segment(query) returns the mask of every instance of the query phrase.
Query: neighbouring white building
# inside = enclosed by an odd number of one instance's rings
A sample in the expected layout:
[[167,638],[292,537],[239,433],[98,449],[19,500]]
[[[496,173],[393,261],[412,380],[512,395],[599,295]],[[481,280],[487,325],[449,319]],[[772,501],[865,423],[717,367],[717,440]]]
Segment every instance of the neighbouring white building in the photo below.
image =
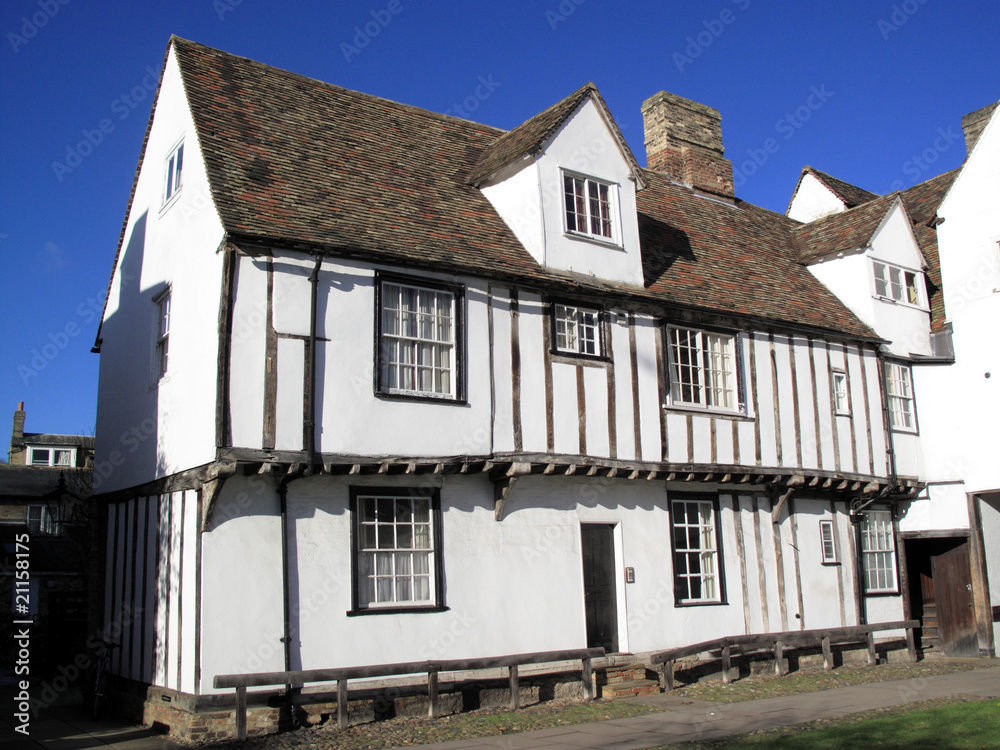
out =
[[1000,319],[1000,123],[996,103],[963,117],[968,156],[962,166],[899,193],[880,197],[806,166],[788,208],[789,217],[809,222],[795,232],[809,239],[799,252],[809,269],[861,319],[885,340],[885,380],[896,472],[917,481],[923,489],[912,501],[900,505],[899,531],[909,578],[904,584],[909,614],[922,621],[924,645],[939,646],[946,654],[968,656],[993,654],[1000,634],[1000,450],[996,427],[1000,419],[1000,397],[994,377],[1000,370],[1000,350],[996,333]]
[[[898,508],[924,489],[918,447],[887,428],[882,376],[886,366],[935,349],[899,350],[875,309],[867,309],[799,259],[831,246],[798,222],[735,199],[717,110],[662,92],[643,103],[648,170],[639,166],[592,83],[509,132],[354,92],[175,38],[170,40],[114,264],[99,340],[101,366],[94,487],[109,507],[105,619],[123,622],[112,669],[155,717],[182,735],[194,716],[228,700],[211,686],[217,674],[352,666],[601,646],[610,652],[649,652],[719,636],[902,620],[908,608]],[[928,261],[913,237],[904,197],[884,199],[885,261],[915,270]],[[890,325],[917,325],[904,315]]]

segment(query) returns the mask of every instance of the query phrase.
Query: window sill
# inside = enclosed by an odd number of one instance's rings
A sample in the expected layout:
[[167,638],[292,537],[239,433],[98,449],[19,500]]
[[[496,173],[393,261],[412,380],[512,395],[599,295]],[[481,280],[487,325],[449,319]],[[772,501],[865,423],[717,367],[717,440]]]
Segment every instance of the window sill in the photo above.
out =
[[839,566],[842,564],[838,561],[822,561],[821,564],[823,566],[834,567]]
[[440,404],[445,405],[459,405],[463,406],[468,404],[467,399],[461,398],[423,394],[416,392],[402,392],[376,391],[374,395],[380,399],[390,400]]
[[161,216],[172,206],[179,200],[183,187],[183,185],[175,191],[166,202],[165,201],[159,210],[159,215]]
[[922,312],[929,313],[929,308],[925,306],[908,302],[901,300],[897,300],[891,297],[876,294],[872,296],[875,300],[889,304],[896,305],[920,311]]
[[888,597],[897,597],[901,595],[897,589],[893,591],[868,591],[864,592],[864,596],[869,598]]
[[359,609],[353,609],[346,612],[347,617],[375,615],[419,614],[434,613],[439,613],[449,611],[449,607],[441,605],[427,605],[429,606],[393,607],[378,607]]
[[728,606],[728,601],[683,601],[674,603],[676,608],[685,607],[697,607],[720,606]]
[[550,353],[552,357],[553,361],[561,361],[569,364],[596,365],[609,365],[611,361],[610,357],[602,354],[596,355],[558,350],[552,349]]
[[624,252],[624,248],[622,244],[614,239],[567,230],[564,233],[564,237],[575,240],[578,240],[598,245],[611,250],[616,250]]
[[693,406],[679,405],[665,403],[660,406],[663,410],[669,413],[688,414],[727,419],[737,421],[754,422],[755,418],[747,415],[746,413],[712,409],[701,408]]

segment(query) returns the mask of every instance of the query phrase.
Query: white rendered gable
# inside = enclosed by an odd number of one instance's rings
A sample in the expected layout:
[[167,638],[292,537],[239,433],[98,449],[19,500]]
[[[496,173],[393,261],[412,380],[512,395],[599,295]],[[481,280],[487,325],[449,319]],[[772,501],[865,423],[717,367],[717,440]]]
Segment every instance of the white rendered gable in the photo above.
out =
[[[540,153],[515,162],[481,185],[482,191],[531,255],[542,265],[552,270],[593,276],[601,280],[640,286],[643,282],[635,198],[635,186],[629,165],[597,105],[588,98],[545,143]],[[564,180],[567,175],[608,186],[610,199],[611,237],[591,236],[567,228]]]
[[806,173],[800,183],[787,212],[789,218],[807,223],[830,215],[843,212],[846,208],[844,202],[812,173]]

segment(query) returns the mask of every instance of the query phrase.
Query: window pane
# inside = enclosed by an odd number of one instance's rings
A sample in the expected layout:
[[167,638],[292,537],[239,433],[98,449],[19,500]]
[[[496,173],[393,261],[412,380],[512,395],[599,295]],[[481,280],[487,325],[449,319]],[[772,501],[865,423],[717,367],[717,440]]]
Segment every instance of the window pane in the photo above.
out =
[[50,461],[50,453],[48,449],[36,449],[38,448],[32,450],[32,465],[49,465]]
[[[431,554],[433,554],[429,498],[404,497],[358,497],[355,521],[358,525],[357,542],[357,589],[360,606],[414,602],[431,602],[430,593],[433,587]],[[373,548],[379,550],[375,552],[364,551]]]

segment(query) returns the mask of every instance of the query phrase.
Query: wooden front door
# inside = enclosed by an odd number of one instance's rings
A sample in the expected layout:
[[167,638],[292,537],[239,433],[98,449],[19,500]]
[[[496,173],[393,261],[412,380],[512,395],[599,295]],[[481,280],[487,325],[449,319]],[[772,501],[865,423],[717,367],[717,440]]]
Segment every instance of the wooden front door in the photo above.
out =
[[978,640],[973,600],[968,540],[964,540],[956,546],[931,558],[934,596],[941,647],[945,655],[959,657],[978,657]]
[[616,578],[614,556],[614,526],[602,524],[582,524],[581,529],[586,627],[588,647],[603,647],[607,653],[617,652]]

